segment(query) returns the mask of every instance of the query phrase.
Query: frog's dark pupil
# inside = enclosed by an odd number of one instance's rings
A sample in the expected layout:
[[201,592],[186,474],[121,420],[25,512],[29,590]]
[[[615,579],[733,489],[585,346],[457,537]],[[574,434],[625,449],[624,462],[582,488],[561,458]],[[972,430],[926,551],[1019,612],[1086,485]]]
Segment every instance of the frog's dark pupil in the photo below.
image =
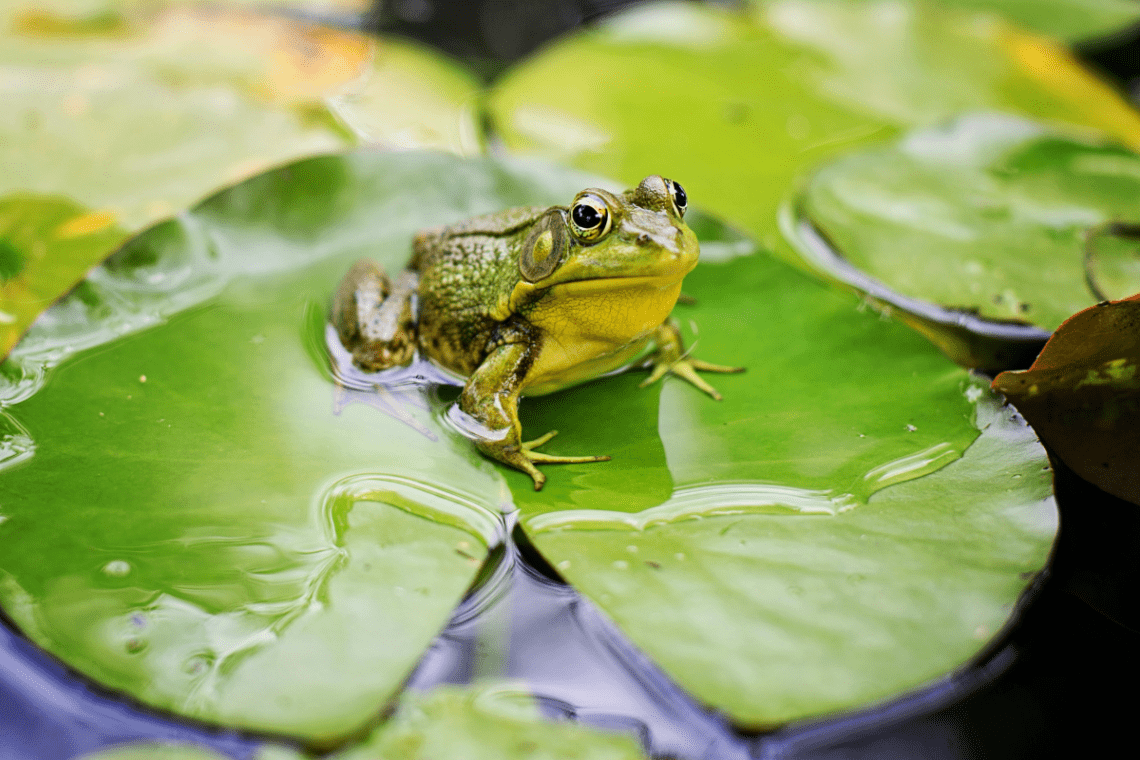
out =
[[579,204],[574,207],[572,214],[573,220],[580,229],[591,229],[599,226],[602,222],[602,216],[596,208],[587,204]]
[[679,209],[685,209],[687,205],[687,194],[681,185],[676,182],[672,182],[674,190],[674,195],[676,204]]

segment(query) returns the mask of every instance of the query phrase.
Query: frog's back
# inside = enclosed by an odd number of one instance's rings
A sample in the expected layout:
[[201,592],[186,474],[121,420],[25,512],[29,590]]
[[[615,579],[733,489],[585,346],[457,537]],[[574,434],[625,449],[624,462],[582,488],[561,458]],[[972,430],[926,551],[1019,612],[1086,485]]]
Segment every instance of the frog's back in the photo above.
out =
[[473,240],[464,245],[463,238],[506,238],[518,233],[531,225],[547,211],[547,207],[530,206],[513,208],[498,212],[466,219],[450,225],[422,230],[415,235],[413,246],[413,257],[408,267],[422,272],[442,257],[460,255],[482,247]]
[[505,316],[502,311],[518,277],[519,250],[532,224],[549,209],[543,207],[521,207],[463,221],[449,226],[421,231],[416,235],[410,268],[419,272],[419,345],[425,354],[445,367],[464,374],[470,374],[483,359],[488,345]]

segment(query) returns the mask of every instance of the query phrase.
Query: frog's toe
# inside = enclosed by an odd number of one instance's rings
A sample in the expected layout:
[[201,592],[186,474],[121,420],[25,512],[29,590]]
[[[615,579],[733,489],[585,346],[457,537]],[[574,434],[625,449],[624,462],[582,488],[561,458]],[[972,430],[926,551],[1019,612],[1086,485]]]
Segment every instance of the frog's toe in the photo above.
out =
[[534,449],[550,441],[559,431],[551,431],[537,439],[521,444],[521,452],[530,462],[548,464],[588,463],[589,462],[608,461],[612,458],[607,455],[585,456],[557,456],[535,451]]
[[743,367],[735,367],[715,364],[696,359],[688,359],[687,363],[691,365],[694,370],[721,373],[739,373],[743,372],[747,369]]
[[715,400],[723,400],[721,394],[707,382],[696,373],[702,371],[721,373],[734,373],[743,372],[746,368],[719,365],[692,358],[683,358],[673,362],[663,362],[654,364],[650,376],[639,385],[644,387],[656,381],[666,374],[673,374],[684,379],[708,395]]

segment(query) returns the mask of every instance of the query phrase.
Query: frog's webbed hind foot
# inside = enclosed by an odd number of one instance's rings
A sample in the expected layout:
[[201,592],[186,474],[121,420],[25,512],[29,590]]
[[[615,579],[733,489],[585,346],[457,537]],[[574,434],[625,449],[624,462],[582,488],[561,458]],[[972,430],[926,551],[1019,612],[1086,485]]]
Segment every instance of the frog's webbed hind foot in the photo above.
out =
[[722,400],[721,394],[696,373],[699,371],[721,373],[737,373],[744,372],[746,368],[714,364],[690,357],[684,353],[680,335],[675,325],[666,323],[659,328],[655,338],[658,348],[647,364],[652,367],[650,376],[639,385],[644,388],[668,374],[673,374],[687,381],[716,400]]
[[371,259],[358,260],[341,281],[333,300],[332,318],[342,344],[353,356],[354,364],[366,371],[376,371],[405,364],[411,360],[416,348],[416,330],[413,299],[419,280],[418,273],[405,269],[392,284],[381,266]]
[[492,455],[514,467],[525,472],[533,478],[535,491],[541,490],[546,480],[545,475],[534,465],[539,464],[570,464],[608,461],[612,458],[607,455],[579,456],[556,456],[533,450],[543,445],[557,435],[557,431],[552,431],[537,439],[523,443],[513,451],[509,448],[496,451]]

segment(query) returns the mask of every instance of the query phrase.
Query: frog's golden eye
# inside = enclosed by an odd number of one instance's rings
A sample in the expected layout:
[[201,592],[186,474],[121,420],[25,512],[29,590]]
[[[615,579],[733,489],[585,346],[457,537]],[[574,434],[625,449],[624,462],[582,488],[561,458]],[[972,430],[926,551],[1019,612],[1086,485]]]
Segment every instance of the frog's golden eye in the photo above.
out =
[[573,231],[576,237],[585,242],[593,242],[598,240],[609,232],[611,224],[611,218],[608,207],[603,200],[593,195],[584,195],[576,200],[570,212]]
[[666,180],[672,201],[679,216],[684,216],[687,206],[687,194],[682,186],[677,182],[670,180]]

